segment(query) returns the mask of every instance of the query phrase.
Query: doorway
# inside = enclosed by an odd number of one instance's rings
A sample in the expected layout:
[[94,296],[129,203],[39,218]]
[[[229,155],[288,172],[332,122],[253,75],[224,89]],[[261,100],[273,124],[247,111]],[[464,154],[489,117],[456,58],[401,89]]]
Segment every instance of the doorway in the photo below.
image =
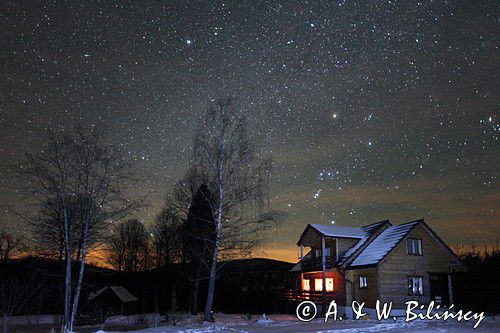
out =
[[449,294],[448,285],[448,273],[429,273],[430,285],[430,300],[435,302],[436,305],[446,306],[450,306]]

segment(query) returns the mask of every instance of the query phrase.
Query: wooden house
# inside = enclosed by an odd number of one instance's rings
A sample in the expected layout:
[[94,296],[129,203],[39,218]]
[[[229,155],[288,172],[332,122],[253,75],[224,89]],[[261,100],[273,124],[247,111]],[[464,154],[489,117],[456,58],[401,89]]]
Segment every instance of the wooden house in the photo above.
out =
[[[416,300],[423,304],[433,301],[442,306],[448,306],[453,303],[452,273],[464,268],[454,253],[422,219],[400,225],[391,225],[388,220],[356,228],[341,226],[310,224],[304,230],[297,243],[300,249],[300,261],[290,270],[294,276],[293,288],[285,296],[291,300],[311,300],[321,304],[335,300],[338,305],[350,307],[353,301],[364,302],[369,309],[375,307],[376,300],[383,302],[393,302],[393,307],[403,309],[408,300]],[[310,250],[305,253],[305,247]]]
[[138,300],[135,296],[122,286],[106,286],[101,289],[91,293],[88,297],[86,307],[86,312],[88,312],[97,318],[105,318],[109,316],[121,314],[131,314],[133,311],[133,307]]

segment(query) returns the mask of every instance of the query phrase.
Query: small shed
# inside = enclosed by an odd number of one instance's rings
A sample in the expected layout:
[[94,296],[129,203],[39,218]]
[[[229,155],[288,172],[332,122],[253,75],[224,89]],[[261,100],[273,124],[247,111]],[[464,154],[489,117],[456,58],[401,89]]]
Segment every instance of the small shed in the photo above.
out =
[[122,286],[105,286],[104,288],[90,293],[87,300],[89,307],[94,314],[95,315],[104,317],[112,315],[123,314],[130,314],[134,304],[138,299],[132,293]]

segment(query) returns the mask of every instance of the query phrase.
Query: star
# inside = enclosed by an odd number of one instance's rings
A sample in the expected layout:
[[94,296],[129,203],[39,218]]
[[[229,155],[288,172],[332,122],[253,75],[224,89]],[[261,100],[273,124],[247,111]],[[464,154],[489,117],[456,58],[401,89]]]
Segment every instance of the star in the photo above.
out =
[[[264,5],[250,3],[185,2],[178,7],[162,3],[152,3],[142,12],[127,2],[104,9],[65,1],[56,11],[51,4],[36,2],[27,7],[17,2],[7,2],[1,16],[10,28],[4,31],[8,42],[0,51],[4,71],[0,104],[0,152],[9,158],[0,159],[0,206],[17,206],[18,186],[7,170],[22,161],[25,151],[41,151],[46,130],[65,131],[74,121],[104,129],[106,142],[124,152],[140,182],[133,190],[134,197],[148,196],[148,206],[137,211],[137,217],[150,226],[174,184],[184,176],[191,157],[194,135],[210,101],[231,94],[248,120],[249,143],[275,164],[269,189],[270,203],[290,214],[283,226],[283,240],[270,235],[269,243],[291,243],[307,222],[356,226],[381,218],[397,224],[406,219],[431,216],[429,222],[448,232],[445,237],[451,244],[468,241],[461,231],[480,221],[485,231],[474,240],[485,243],[495,231],[496,213],[498,191],[496,171],[500,126],[495,112],[499,103],[497,62],[491,61],[498,52],[495,16],[476,2],[431,2],[417,9],[409,2],[387,2],[362,7],[355,2],[320,2],[312,6],[306,1]],[[464,212],[458,227],[449,228],[458,211]],[[0,222],[13,220],[0,210]],[[64,25],[65,19],[73,22],[71,26]],[[403,22],[394,26],[385,22]],[[435,201],[435,193],[443,193]]]

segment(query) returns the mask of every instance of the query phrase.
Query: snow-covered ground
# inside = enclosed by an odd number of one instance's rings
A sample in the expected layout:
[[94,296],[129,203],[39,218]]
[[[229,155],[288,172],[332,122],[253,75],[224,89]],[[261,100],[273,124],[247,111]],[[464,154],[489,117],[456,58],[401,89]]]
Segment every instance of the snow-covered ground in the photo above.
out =
[[[200,323],[199,317],[179,317],[176,326],[166,326],[132,331],[138,333],[170,333],[174,332],[183,333],[234,332],[254,332],[258,333],[287,332],[350,333],[395,332],[411,333],[416,332],[449,332],[453,333],[472,332],[500,332],[500,318],[487,317],[477,329],[473,329],[474,323],[450,321],[414,321],[406,324],[403,319],[395,321],[360,320],[350,320],[325,323],[320,319],[305,323],[299,321],[292,315],[271,315],[265,320],[261,318],[254,318],[250,320],[244,315],[222,315],[218,314],[215,323]],[[102,330],[98,333],[111,333],[113,330]]]
[[[79,327],[74,328],[76,333],[114,333],[123,332],[148,333],[202,333],[217,332],[262,333],[285,332],[290,333],[307,332],[330,333],[361,333],[384,332],[416,333],[425,332],[461,333],[468,332],[500,332],[500,316],[494,317],[486,317],[481,323],[477,329],[473,329],[474,322],[438,321],[413,321],[406,324],[402,318],[394,321],[360,320],[332,321],[325,323],[319,319],[306,323],[298,321],[293,315],[271,315],[264,318],[257,316],[249,318],[245,315],[237,315],[215,314],[215,323],[201,323],[201,317],[179,314],[175,314],[176,327],[172,325],[172,321],[166,322],[154,314],[119,316],[108,318],[104,325]],[[19,318],[11,318],[9,332],[27,332],[31,333],[54,332],[58,331],[52,320],[53,316],[38,316],[38,323],[31,317]],[[160,322],[161,327],[140,329],[140,327],[154,326],[156,322]]]

